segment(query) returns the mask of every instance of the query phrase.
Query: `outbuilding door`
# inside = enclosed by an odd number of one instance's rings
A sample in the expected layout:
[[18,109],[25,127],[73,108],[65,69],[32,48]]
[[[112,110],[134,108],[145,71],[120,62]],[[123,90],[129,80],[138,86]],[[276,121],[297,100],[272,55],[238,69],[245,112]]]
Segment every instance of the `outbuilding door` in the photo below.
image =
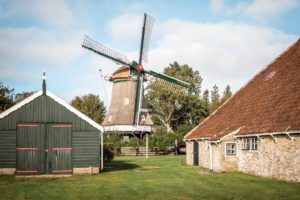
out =
[[193,165],[197,165],[195,166],[199,165],[199,145],[197,141],[193,141],[193,147],[194,161]]
[[72,124],[46,124],[24,123],[18,123],[17,126],[17,165],[16,174],[34,174],[57,173],[72,173],[72,152]]
[[42,124],[25,123],[17,124],[17,143],[16,147],[17,155],[17,165],[16,174],[39,174],[45,172],[45,163],[43,150],[45,145],[45,126]]
[[51,124],[47,126],[47,152],[48,150],[47,159],[48,159],[47,170],[48,173],[72,173],[72,141],[72,125],[70,124]]

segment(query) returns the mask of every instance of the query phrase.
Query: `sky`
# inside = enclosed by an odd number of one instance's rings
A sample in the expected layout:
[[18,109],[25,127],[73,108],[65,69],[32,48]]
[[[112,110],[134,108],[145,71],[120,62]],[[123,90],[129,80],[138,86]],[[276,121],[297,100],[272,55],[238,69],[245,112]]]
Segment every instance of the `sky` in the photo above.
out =
[[253,76],[270,63],[282,52],[297,40],[300,34],[300,0],[247,0],[243,1],[227,0],[192,0],[188,1],[174,0],[103,0],[93,1],[75,0],[71,1],[61,0],[42,1],[38,0],[0,0],[0,80],[3,84],[15,89],[15,93],[29,91],[37,91],[41,89],[41,80],[43,69],[47,73],[47,88],[67,102],[76,96],[91,93],[99,95],[107,107],[110,100],[112,83],[101,78],[100,69],[102,74],[110,75],[119,67],[113,62],[86,50],[81,47],[85,35],[110,48],[128,56],[129,60],[138,60],[138,55],[143,16],[144,12],[155,18],[149,48],[148,63],[143,64],[145,69],[160,72],[171,63],[176,61],[180,64],[186,64],[198,71],[203,79],[202,90],[211,89],[216,84],[222,93],[226,85],[230,85],[234,93],[243,86]]

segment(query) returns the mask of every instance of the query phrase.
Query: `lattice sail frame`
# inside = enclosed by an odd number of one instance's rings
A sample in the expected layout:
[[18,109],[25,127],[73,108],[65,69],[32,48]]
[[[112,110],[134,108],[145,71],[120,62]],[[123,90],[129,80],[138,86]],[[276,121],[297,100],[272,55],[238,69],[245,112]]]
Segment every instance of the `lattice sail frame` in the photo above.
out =
[[145,24],[144,37],[143,41],[142,60],[147,63],[148,61],[149,46],[152,30],[154,22],[155,21],[154,18],[146,14],[145,13],[144,18]]
[[93,40],[93,39],[86,35],[84,38],[82,46],[87,49],[91,50],[98,54],[100,53],[101,55],[114,60],[117,62],[119,61],[120,62],[124,64],[130,65],[130,63],[127,57],[128,56],[126,56],[103,45]]
[[154,84],[154,86],[160,88],[164,88],[169,91],[173,92],[182,93],[186,93],[187,89],[187,88],[181,85],[176,84],[169,81],[167,81],[158,77],[148,74],[145,75],[146,79],[147,85]]

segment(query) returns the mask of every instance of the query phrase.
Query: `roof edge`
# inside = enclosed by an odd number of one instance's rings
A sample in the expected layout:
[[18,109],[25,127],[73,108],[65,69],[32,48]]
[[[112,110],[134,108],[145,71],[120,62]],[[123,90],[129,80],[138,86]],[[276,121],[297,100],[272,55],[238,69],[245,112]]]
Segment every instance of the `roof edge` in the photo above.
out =
[[64,101],[52,93],[53,92],[47,91],[46,95],[50,97],[57,102],[63,106],[67,109],[75,114],[79,117],[87,122],[94,127],[102,132],[104,132],[104,127],[94,121],[90,118],[84,114],[82,113],[72,106],[68,104]]
[[41,91],[39,91],[26,98],[18,103],[14,105],[8,109],[4,111],[0,114],[0,119],[5,117],[11,113],[17,110],[28,103],[32,101],[38,97],[44,94],[43,93],[42,91]]

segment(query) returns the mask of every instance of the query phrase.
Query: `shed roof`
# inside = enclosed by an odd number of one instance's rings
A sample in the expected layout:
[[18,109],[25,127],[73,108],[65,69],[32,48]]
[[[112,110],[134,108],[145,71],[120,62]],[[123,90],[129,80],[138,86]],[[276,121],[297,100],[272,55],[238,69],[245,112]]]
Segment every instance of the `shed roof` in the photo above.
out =
[[[51,98],[59,104],[66,108],[66,109],[70,111],[89,124],[102,132],[104,132],[104,131],[103,127],[73,107],[55,95],[49,91],[47,89],[46,94],[47,96]],[[1,119],[13,112],[19,109],[23,106],[29,103],[39,97],[43,95],[43,91],[39,91],[21,101],[10,108],[1,113],[0,114],[0,119]]]
[[212,140],[218,140],[230,133],[237,131],[236,135],[247,135],[265,133],[291,131],[300,131],[300,38],[296,42],[280,55],[272,62],[256,75],[243,87],[237,92],[209,117],[201,123],[193,130],[186,134],[185,138],[188,139],[202,138],[206,137]]

